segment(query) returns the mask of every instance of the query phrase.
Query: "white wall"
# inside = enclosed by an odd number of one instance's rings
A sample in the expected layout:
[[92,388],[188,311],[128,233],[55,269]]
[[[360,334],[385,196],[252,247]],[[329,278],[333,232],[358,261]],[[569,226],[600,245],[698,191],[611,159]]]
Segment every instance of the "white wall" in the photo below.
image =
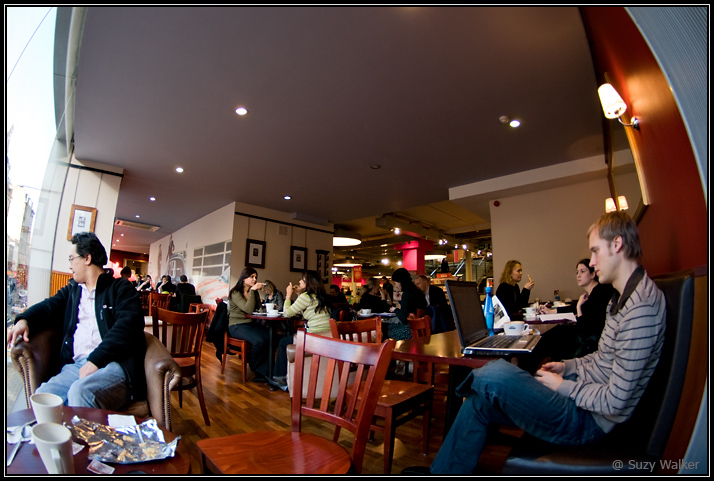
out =
[[[231,288],[236,283],[245,265],[247,239],[265,241],[265,269],[257,269],[259,281],[271,280],[283,294],[289,282],[296,284],[302,274],[290,271],[290,246],[307,247],[307,269],[316,269],[317,257],[316,250],[330,251],[329,268],[332,264],[332,252],[333,224],[319,225],[293,219],[287,213],[236,202],[235,208],[236,212],[233,231],[233,254],[231,260]],[[331,273],[327,277],[331,283]]]
[[[316,250],[330,251],[330,268],[332,261],[332,225],[322,226],[292,219],[290,214],[241,203],[232,203],[176,231],[151,245],[149,257],[149,273],[155,283],[166,272],[171,243],[173,243],[173,253],[183,257],[186,274],[206,303],[212,303],[217,296],[223,297],[236,282],[245,264],[247,238],[265,242],[265,268],[257,268],[259,280],[271,279],[284,294],[287,283],[299,281],[300,273],[290,271],[290,246],[307,247],[307,269],[315,269],[317,260]],[[226,241],[230,242],[229,267],[221,276],[202,276],[195,273],[200,269],[194,257],[194,250]]]
[[496,199],[501,203],[497,208],[490,201],[490,210],[492,226],[492,243],[494,250],[494,283],[496,288],[507,260],[516,259],[522,263],[523,279],[519,284],[522,289],[529,273],[535,282],[530,299],[553,300],[553,290],[560,289],[561,299],[570,298],[576,300],[583,292],[577,285],[575,279],[576,264],[581,258],[590,257],[586,235],[588,229],[605,211],[605,200],[609,195],[608,182],[604,179],[584,182],[537,192]]
[[73,204],[97,209],[94,232],[105,247],[108,258],[111,252],[113,229],[119,190],[121,184],[123,169],[99,163],[79,160],[73,157],[70,165],[79,165],[93,170],[69,167],[63,190],[53,253],[52,270],[64,272],[69,272],[68,258],[71,248],[71,242],[67,239],[71,208]]

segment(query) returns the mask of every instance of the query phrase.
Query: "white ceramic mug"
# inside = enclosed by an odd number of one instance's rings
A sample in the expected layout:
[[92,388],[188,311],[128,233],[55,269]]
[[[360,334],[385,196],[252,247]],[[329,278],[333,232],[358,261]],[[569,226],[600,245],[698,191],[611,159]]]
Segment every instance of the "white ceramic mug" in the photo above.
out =
[[279,316],[279,311],[276,309],[271,309],[273,310],[268,310],[267,314],[270,316],[274,316],[275,317]]
[[33,410],[37,423],[62,423],[63,419],[63,399],[56,395],[49,393],[36,393],[30,396],[32,410]]
[[536,312],[535,308],[529,307],[524,309],[525,313],[525,316],[530,318],[535,317],[536,313]]
[[528,332],[529,328],[524,322],[520,321],[511,321],[513,322],[508,322],[503,325],[505,335],[521,335]]
[[35,425],[32,429],[32,438],[38,450],[43,463],[46,469],[49,474],[74,474],[75,470],[72,449],[71,433],[69,429],[62,425],[54,423],[43,423]]
[[362,316],[367,316],[371,315],[371,309],[362,309],[361,308],[360,313]]
[[275,310],[275,303],[266,303],[265,306],[266,312],[270,312],[274,310]]

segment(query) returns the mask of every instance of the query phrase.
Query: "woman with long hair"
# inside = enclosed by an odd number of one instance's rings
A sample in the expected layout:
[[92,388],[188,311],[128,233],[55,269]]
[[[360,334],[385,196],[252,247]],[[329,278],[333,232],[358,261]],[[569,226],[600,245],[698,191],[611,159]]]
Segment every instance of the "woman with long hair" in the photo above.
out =
[[[311,333],[315,333],[332,338],[329,324],[330,314],[333,308],[331,298],[326,292],[320,275],[315,271],[308,270],[304,273],[299,282],[298,287],[299,295],[293,304],[291,300],[295,286],[290,282],[286,289],[286,297],[284,305],[284,317],[291,317],[299,315],[307,322],[307,330]],[[270,384],[283,390],[287,390],[287,346],[293,342],[293,336],[289,335],[280,340],[272,379],[267,379]]]
[[521,309],[528,305],[530,293],[534,283],[530,276],[528,276],[529,280],[524,286],[522,291],[518,285],[522,278],[523,272],[522,267],[520,262],[516,260],[511,260],[506,263],[497,289],[495,295],[504,307],[509,316],[512,317]]
[[245,267],[235,285],[229,292],[229,322],[228,331],[230,336],[250,342],[252,346],[249,362],[250,369],[256,374],[251,382],[266,382],[270,375],[268,371],[268,356],[272,354],[269,338],[269,330],[255,320],[246,318],[246,314],[250,314],[260,308],[261,303],[258,291],[265,285],[257,281],[257,271],[250,267]]
[[359,309],[369,309],[375,313],[379,313],[388,312],[391,307],[391,302],[386,291],[381,287],[379,278],[371,277],[366,282],[364,286],[359,304]]
[[416,287],[408,270],[404,268],[398,268],[392,275],[392,281],[394,281],[394,288],[395,292],[401,292],[400,308],[391,307],[390,311],[395,313],[399,323],[385,323],[386,331],[383,327],[383,332],[386,332],[388,337],[396,340],[411,339],[411,331],[409,327],[408,318],[409,314],[416,314],[418,309],[426,309],[427,305],[424,293]]

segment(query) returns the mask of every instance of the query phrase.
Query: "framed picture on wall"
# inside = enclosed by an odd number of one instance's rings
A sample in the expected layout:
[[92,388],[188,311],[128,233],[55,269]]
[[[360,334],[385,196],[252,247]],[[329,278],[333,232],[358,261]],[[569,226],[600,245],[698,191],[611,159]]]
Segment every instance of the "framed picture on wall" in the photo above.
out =
[[265,256],[266,242],[252,239],[247,239],[246,244],[246,266],[257,268],[265,268]]
[[71,208],[70,219],[67,236],[67,240],[71,240],[74,235],[81,232],[94,232],[97,210],[96,208],[87,207],[73,204]]
[[317,271],[323,280],[323,282],[327,282],[328,278],[329,268],[329,251],[320,250],[316,250],[317,263],[316,268]]
[[291,246],[290,257],[290,271],[295,272],[301,272],[307,269],[307,249],[302,247]]

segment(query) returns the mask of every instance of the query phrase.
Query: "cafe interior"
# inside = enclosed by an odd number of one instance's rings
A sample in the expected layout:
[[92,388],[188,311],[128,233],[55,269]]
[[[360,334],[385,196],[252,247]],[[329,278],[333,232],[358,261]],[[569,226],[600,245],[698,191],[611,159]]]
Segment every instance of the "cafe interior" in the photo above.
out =
[[[692,313],[674,419],[663,438],[659,459],[694,461],[708,473],[708,160],[707,7],[116,7],[58,7],[54,49],[56,134],[35,216],[27,288],[29,305],[53,294],[71,277],[67,264],[73,221],[84,214],[106,248],[115,272],[127,265],[157,282],[162,275],[187,276],[213,316],[217,298],[225,298],[245,266],[256,267],[259,281],[270,280],[282,291],[307,269],[318,271],[327,288],[334,283],[356,303],[362,284],[371,277],[389,277],[400,266],[441,286],[445,279],[480,282],[483,278],[498,278],[507,260],[518,259],[535,284],[530,299],[577,299],[581,293],[574,276],[576,261],[588,256],[587,229],[606,209],[623,209],[637,222],[643,253],[642,264],[651,277],[687,272],[693,281]],[[229,446],[233,435],[291,430],[291,395],[248,382],[242,354],[230,355],[223,367],[213,344],[204,340],[200,367],[203,389],[170,394],[165,414],[185,461],[175,473],[236,472],[207,457],[200,441]],[[359,474],[398,474],[409,465],[430,465],[444,437],[449,384],[436,376],[430,410],[398,426],[388,466],[384,429],[368,436]],[[483,452],[483,473],[504,474],[515,433]],[[332,440],[331,426],[303,420],[303,430]],[[338,441],[349,452],[357,440],[345,428]],[[599,95],[601,85],[610,85],[616,100]],[[423,417],[432,426],[423,452]],[[686,473],[680,467],[658,467],[661,474]]]

